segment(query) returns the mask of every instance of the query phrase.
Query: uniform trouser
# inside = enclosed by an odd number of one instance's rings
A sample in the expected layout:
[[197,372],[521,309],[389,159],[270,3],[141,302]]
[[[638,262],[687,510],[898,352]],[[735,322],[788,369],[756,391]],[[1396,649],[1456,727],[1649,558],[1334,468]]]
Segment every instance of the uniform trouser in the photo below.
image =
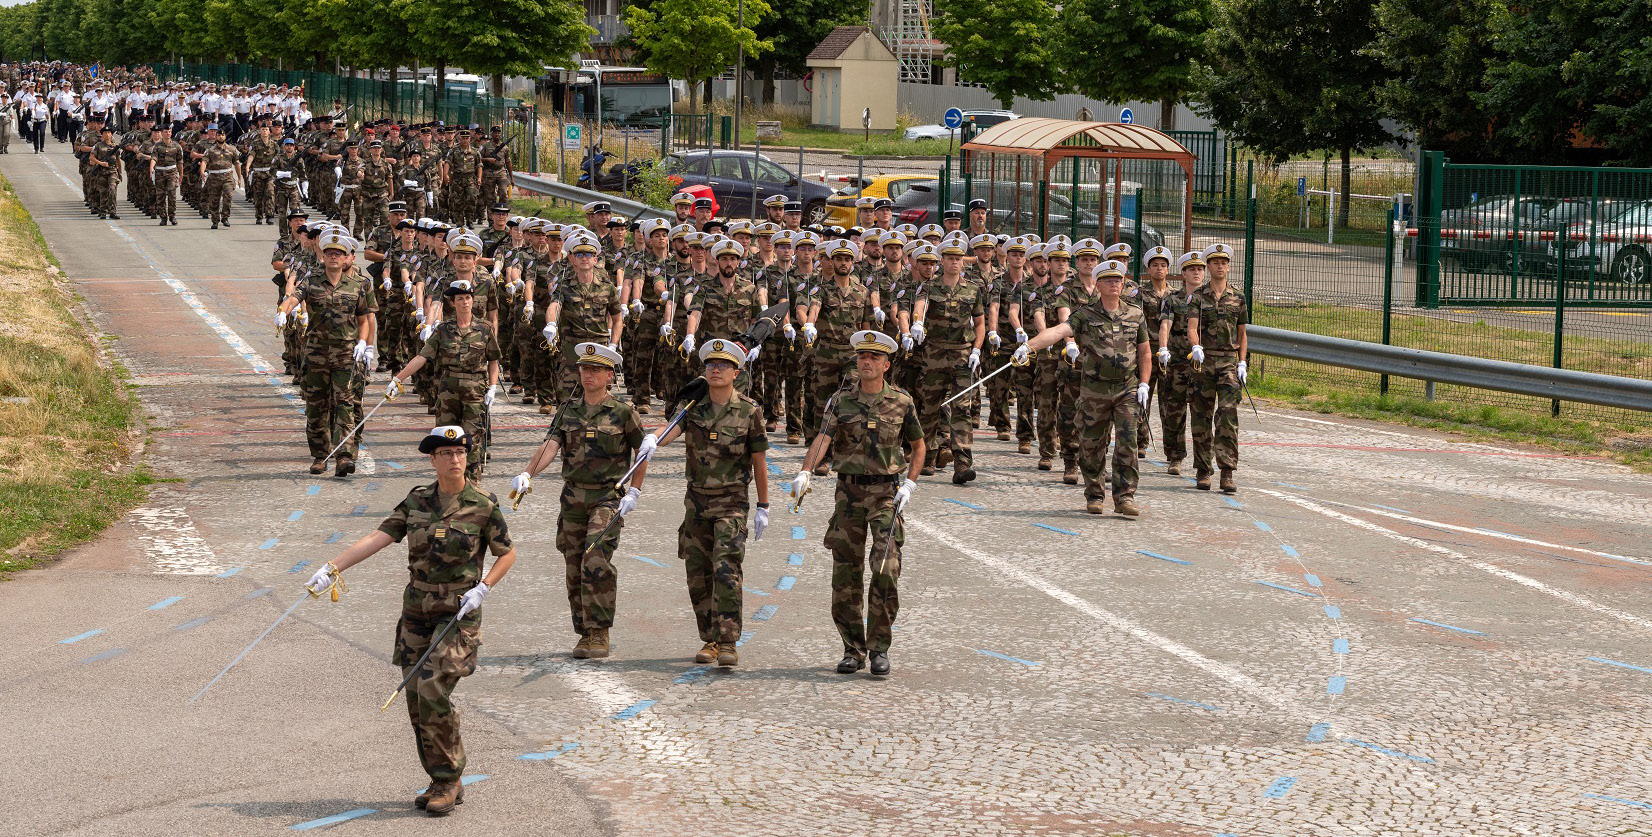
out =
[[528,353],[533,358],[531,385],[537,402],[542,405],[556,405],[565,400],[557,387],[561,359],[555,347],[548,346],[543,331],[547,324],[543,309],[536,311],[527,341]]
[[1222,471],[1236,469],[1238,460],[1238,409],[1242,394],[1237,372],[1238,356],[1208,354],[1201,371],[1194,372],[1191,400],[1193,455],[1196,473],[1207,475],[1211,473],[1211,452],[1214,445],[1216,464]]
[[359,196],[359,228],[362,232],[358,238],[384,224],[387,217],[387,209],[389,198],[387,193],[376,193],[362,192]]
[[1157,391],[1161,424],[1161,446],[1167,463],[1175,465],[1187,457],[1187,416],[1195,376],[1191,363],[1184,362],[1173,362],[1168,368],[1155,372],[1158,382]]
[[271,215],[279,226],[281,240],[288,240],[291,236],[286,219],[287,214],[298,211],[300,207],[300,197],[296,181],[291,179],[289,186],[278,186],[272,190],[272,205],[270,209]]
[[405,313],[409,307],[405,297],[401,296],[399,287],[390,292],[384,292],[381,284],[379,291],[380,297],[378,341],[378,355],[393,368],[399,368],[405,361],[404,349],[408,341],[406,329],[409,320]]
[[[461,625],[450,632],[425,663],[422,674],[411,681],[406,692],[406,699],[421,764],[432,780],[457,781],[467,763],[460,732],[459,714],[450,697],[459,680],[475,671],[478,649],[481,642],[479,624]],[[404,677],[430,644],[434,635],[448,619],[444,618],[417,619],[404,615],[397,625],[394,658]]]
[[479,205],[483,208],[506,202],[506,186],[508,182],[508,175],[501,169],[498,174],[484,174],[479,199]]
[[[988,381],[982,388],[986,390],[989,403],[989,422],[992,427],[1002,432],[1007,432],[1010,426],[1009,411],[1009,403],[1013,396],[1012,382],[1009,377],[1014,370],[999,374]],[[1013,340],[1002,342],[999,349],[985,352],[982,359],[983,363],[982,375],[990,372],[1009,362],[1014,349]]]
[[336,211],[339,223],[350,229],[353,235],[360,237],[361,210],[360,191],[359,184],[348,184],[343,187],[343,191],[337,200]]
[[[311,362],[305,370],[301,382],[301,393],[306,405],[306,435],[312,457],[318,459],[325,457],[340,440],[353,429],[355,415],[360,406],[355,400],[354,366],[347,364],[333,369]],[[354,436],[339,450],[338,457],[355,459],[359,436]]]
[[1033,402],[1036,413],[1036,430],[1038,442],[1038,454],[1041,459],[1054,459],[1058,450],[1058,404],[1060,393],[1061,358],[1046,350],[1035,355],[1033,365]]
[[1118,381],[1088,380],[1078,399],[1080,448],[1079,465],[1084,478],[1086,500],[1102,500],[1108,495],[1103,481],[1109,444],[1112,443],[1112,491],[1116,501],[1133,498],[1138,482],[1138,450],[1136,438],[1138,406],[1135,393],[1135,377]]
[[811,439],[818,434],[822,415],[828,401],[850,379],[855,368],[856,356],[848,347],[836,347],[817,341],[810,356],[812,368],[810,379],[812,384],[805,410],[805,435]]
[[0,153],[6,153],[9,149],[9,142],[11,137],[12,129],[11,118],[6,115],[0,115]]
[[176,213],[178,177],[176,171],[161,172],[157,171],[155,175],[155,184],[154,211],[161,219],[173,219]]
[[111,169],[99,169],[90,175],[89,182],[95,187],[93,191],[95,195],[93,209],[100,214],[111,214],[116,212],[115,202],[117,185]]
[[[970,346],[946,347],[932,343],[925,346],[920,354],[922,369],[917,394],[920,421],[924,430],[926,449],[938,452],[936,436],[940,434],[943,415],[941,403],[971,384],[974,376],[967,364]],[[973,432],[971,411],[965,408],[965,398],[950,405],[948,430],[955,474],[972,467],[972,446]],[[934,463],[934,453],[927,454],[928,463]]]
[[274,217],[274,203],[273,176],[269,171],[259,172],[255,171],[251,173],[248,179],[246,189],[248,196],[252,202],[255,218],[262,219]]
[[467,456],[466,476],[481,477],[486,451],[486,408],[483,401],[487,385],[485,375],[477,374],[447,375],[436,384],[435,407],[435,426],[459,425],[473,441]]
[[[1016,411],[1015,432],[1018,441],[1030,443],[1035,437],[1035,398],[1034,394],[1035,370],[1031,364],[1020,367],[1014,367],[998,375],[1006,379],[1009,395],[1014,399]],[[995,363],[1010,363],[1012,352],[1003,356],[1001,361],[995,356]]]
[[228,221],[230,217],[234,182],[233,174],[208,174],[206,180],[204,209],[215,223]]
[[1076,465],[1080,448],[1078,424],[1078,400],[1080,392],[1080,376],[1076,367],[1070,364],[1063,357],[1058,361],[1060,384],[1057,406],[1058,423],[1061,433],[1061,448],[1063,460],[1066,465]]
[[634,331],[634,342],[631,357],[631,371],[627,373],[626,384],[633,404],[640,407],[647,406],[651,398],[661,393],[657,360],[660,343],[659,326],[661,317],[657,314],[651,317],[646,311]]
[[533,322],[522,322],[520,312],[512,315],[517,317],[516,336],[515,340],[518,354],[517,360],[516,381],[522,388],[524,398],[535,398],[537,394],[534,382],[540,360],[534,348],[541,336],[535,331]]
[[452,222],[467,225],[481,214],[477,210],[480,186],[473,176],[455,175],[449,185],[445,208],[449,217]]
[[573,628],[582,637],[594,629],[606,629],[612,627],[617,601],[617,577],[613,561],[624,519],[615,520],[619,495],[612,484],[591,488],[578,487],[565,483],[561,496],[555,543],[565,559],[565,580]]
[[338,207],[334,194],[337,177],[331,165],[321,164],[312,178],[310,188],[311,201],[317,210],[329,215],[335,212]]
[[668,338],[662,336],[657,342],[654,356],[655,360],[655,379],[657,386],[657,393],[661,399],[668,402],[667,409],[669,410],[675,395],[685,382],[684,369],[678,350],[678,338],[674,334]]
[[408,218],[418,218],[425,216],[425,194],[422,190],[410,189],[402,189],[400,199],[406,202],[408,209]]
[[745,550],[748,504],[746,489],[742,487],[736,490],[711,494],[699,492],[690,487],[685,496],[685,517],[679,529],[679,553],[685,564],[688,590],[702,642],[734,643],[739,640],[742,626],[742,568]]
[[[788,435],[806,432],[808,423],[805,415],[805,405],[808,399],[806,393],[807,388],[805,374],[807,367],[807,358],[800,341],[794,340],[785,345],[782,367],[782,374],[784,390],[783,399],[786,416],[786,428]],[[805,443],[812,441],[812,437],[807,437]]]
[[783,337],[775,337],[765,342],[754,375],[754,392],[768,422],[773,423],[782,412],[783,390],[783,368],[786,342]]
[[[823,543],[833,555],[831,613],[847,654],[864,657],[868,651],[886,652],[891,646],[893,624],[898,614],[897,582],[900,575],[904,528],[893,512],[895,483],[851,484],[840,474],[837,483],[834,511]],[[863,584],[864,572],[869,562],[873,575],[870,585]],[[869,552],[866,548],[869,532],[872,538]],[[863,619],[863,596],[866,606]]]

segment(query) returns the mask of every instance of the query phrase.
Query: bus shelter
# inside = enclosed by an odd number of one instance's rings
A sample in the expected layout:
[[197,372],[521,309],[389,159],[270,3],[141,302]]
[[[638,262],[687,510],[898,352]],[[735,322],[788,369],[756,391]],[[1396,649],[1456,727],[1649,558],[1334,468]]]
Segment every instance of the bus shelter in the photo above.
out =
[[982,131],[962,146],[961,183],[951,184],[951,204],[964,205],[976,198],[987,201],[990,223],[1001,234],[1069,235],[1073,240],[1093,236],[1107,243],[1122,241],[1133,244],[1137,271],[1143,250],[1161,244],[1179,252],[1191,249],[1192,190],[1196,156],[1178,141],[1157,130],[1139,125],[1028,117],[1010,120]]

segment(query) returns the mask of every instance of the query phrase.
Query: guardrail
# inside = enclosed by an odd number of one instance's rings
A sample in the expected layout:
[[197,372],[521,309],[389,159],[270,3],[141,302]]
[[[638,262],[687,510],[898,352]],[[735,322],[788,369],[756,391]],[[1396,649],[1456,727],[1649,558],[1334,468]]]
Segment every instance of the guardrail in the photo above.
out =
[[513,175],[513,183],[518,188],[538,194],[543,194],[579,205],[592,201],[601,200],[608,202],[616,212],[635,220],[650,218],[659,218],[667,220],[675,220],[674,214],[628,198],[588,190],[533,175],[517,172]]
[[1557,400],[1652,412],[1652,381],[1478,358],[1365,342],[1258,326],[1247,326],[1248,347],[1250,352],[1389,375]]

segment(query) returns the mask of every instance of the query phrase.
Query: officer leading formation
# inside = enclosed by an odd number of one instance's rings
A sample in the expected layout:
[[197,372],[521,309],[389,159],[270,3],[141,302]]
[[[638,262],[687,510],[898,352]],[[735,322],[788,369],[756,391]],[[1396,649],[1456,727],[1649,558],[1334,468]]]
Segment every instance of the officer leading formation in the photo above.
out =
[[[1246,298],[1228,282],[1233,250],[1224,243],[1177,255],[1160,246],[1141,254],[1142,276],[1129,276],[1133,250],[1125,243],[995,234],[985,200],[945,212],[942,225],[895,224],[888,199],[862,198],[859,228],[804,226],[801,205],[777,195],[762,203],[763,220],[717,219],[712,201],[682,192],[672,200],[677,221],[620,219],[602,199],[582,205],[584,224],[517,214],[510,203],[511,146],[498,127],[351,122],[342,110],[313,113],[301,88],[156,82],[136,74],[56,80],[16,65],[0,68],[0,103],[37,148],[56,111],[31,118],[63,85],[99,106],[60,133],[78,156],[89,211],[117,223],[121,200],[163,226],[177,226],[179,197],[215,229],[233,224],[239,190],[257,225],[269,225],[284,371],[302,392],[311,473],[351,477],[377,411],[407,393],[437,425],[420,444],[438,480],[414,489],[379,527],[315,573],[311,590],[337,589],[342,572],[394,542],[407,541],[410,567],[393,657],[411,678],[406,703],[430,786],[414,802],[433,815],[462,803],[464,755],[452,689],[475,668],[483,600],[516,560],[499,501],[481,488],[494,471],[494,411],[514,402],[547,417],[546,435],[510,484],[509,499],[532,514],[551,498],[534,490],[556,464],[556,550],[563,555],[574,659],[603,659],[623,652],[616,553],[629,515],[644,501],[652,456],[681,440],[686,462],[678,551],[698,636],[683,649],[696,663],[738,669],[748,537],[761,540],[770,523],[769,450],[782,441],[802,457],[786,498],[795,511],[822,480],[832,480],[832,512],[823,543],[832,556],[830,617],[842,642],[838,673],[888,676],[907,539],[903,514],[923,478],[943,472],[963,495],[991,490],[1002,477],[978,466],[977,428],[1013,444],[994,465],[1016,458],[1082,488],[1085,512],[1138,519],[1139,462],[1150,441],[1148,410],[1157,398],[1167,474],[1180,475],[1191,434],[1195,489],[1237,492],[1238,408],[1247,381]],[[369,408],[365,394],[374,375],[384,375],[382,396]]]

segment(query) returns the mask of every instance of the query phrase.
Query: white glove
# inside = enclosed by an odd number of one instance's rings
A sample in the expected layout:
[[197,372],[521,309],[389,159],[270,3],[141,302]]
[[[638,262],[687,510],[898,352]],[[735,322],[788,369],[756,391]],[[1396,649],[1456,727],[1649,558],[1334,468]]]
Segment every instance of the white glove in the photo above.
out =
[[876,323],[881,324],[885,322],[887,316],[885,312],[882,308],[874,308],[873,318]]
[[808,323],[803,326],[803,332],[806,343],[812,345],[816,340],[818,336],[818,330],[813,323]]
[[747,355],[747,367],[749,370],[750,364],[755,363],[760,354],[761,346],[759,345],[751,348]]
[[414,314],[414,318],[417,324],[423,325],[426,322],[427,316],[425,312],[422,308],[416,308]]
[[794,498],[800,499],[808,489],[810,478],[810,472],[806,470],[800,470],[791,483],[791,493]]
[[475,587],[463,594],[460,601],[460,606],[456,618],[461,619],[479,607],[490,588],[485,582],[478,582]]
[[1012,356],[1012,363],[1017,366],[1022,366],[1028,363],[1030,359],[1030,350],[1024,343],[1016,348]]
[[304,587],[315,594],[319,594],[331,587],[334,583],[335,577],[332,571],[332,566],[330,562],[315,572]]
[[658,434],[650,431],[644,438],[638,448],[637,453],[638,460],[643,460],[647,459],[657,450],[658,444]]
[[1246,361],[1240,361],[1237,366],[1237,376],[1239,381],[1242,385],[1246,383],[1247,379],[1248,366]]
[[359,363],[367,361],[369,348],[367,343],[363,340],[358,340],[355,345],[352,354],[354,360]]
[[1136,392],[1136,399],[1139,405],[1142,409],[1146,409],[1150,393],[1150,385],[1147,383],[1139,383]]
[[782,328],[782,333],[788,342],[795,342],[797,332],[791,323],[787,322]]
[[637,500],[641,493],[639,489],[634,486],[628,488],[625,496],[621,498],[618,505],[617,512],[619,516],[623,517],[629,514],[635,507]]
[[1076,362],[1079,356],[1080,352],[1076,343],[1072,342],[1068,342],[1064,348],[1063,353],[1069,362]]
[[917,343],[920,345],[925,341],[926,335],[926,331],[921,321],[911,325],[911,333]]
[[1157,353],[1158,362],[1163,366],[1167,366],[1171,360],[1171,353],[1169,347],[1161,347]]
[[681,344],[681,350],[686,354],[692,354],[696,345],[696,339],[694,334],[686,334],[683,338]]
[[974,347],[968,357],[967,366],[973,372],[978,370],[980,365],[980,350]]
[[280,329],[286,326],[288,319],[287,314],[278,310],[275,315],[274,321],[277,328]]
[[433,333],[433,326],[429,325],[424,325],[419,332],[419,339],[422,341],[428,341]]
[[671,323],[667,322],[661,324],[660,329],[660,336],[668,338],[674,334],[674,329]]
[[908,503],[913,491],[914,483],[910,480],[906,480],[895,494],[893,504],[894,514],[898,516],[904,509]]
[[1191,350],[1190,358],[1196,363],[1203,363],[1205,359],[1205,354],[1201,345],[1194,345]]
[[1028,339],[1028,335],[1024,328],[1020,328],[1018,327],[1015,332],[1016,339],[1018,344],[1022,344],[1026,343]]
[[611,343],[606,344],[608,349],[616,353],[620,353],[620,349],[618,343],[614,342],[609,342]]
[[394,400],[401,392],[401,386],[400,382],[397,378],[393,377],[387,383],[385,391],[385,398],[388,400]]
[[753,520],[753,540],[761,540],[769,522],[769,510],[765,508],[758,508],[755,512]]
[[639,298],[638,300],[633,300],[630,307],[634,314],[639,316],[644,313],[645,307]]
[[404,295],[409,297],[413,296],[414,287],[412,281],[404,281],[402,287]]
[[389,293],[391,292],[394,286],[393,281],[390,276],[386,275],[382,281],[381,286],[384,292]]
[[523,316],[523,322],[531,322],[534,314],[535,308],[533,299],[531,297],[525,302]]
[[498,391],[498,385],[490,385],[486,392],[483,400],[485,406],[490,407],[494,405]]
[[987,341],[995,351],[1000,346],[1002,341],[1000,336],[995,330],[987,333]]
[[557,336],[557,324],[554,322],[549,322],[541,332],[548,343],[555,343]]
[[529,473],[525,471],[513,478],[511,485],[511,490],[513,494],[520,495],[528,491],[531,486],[531,477]]
[[909,333],[902,335],[900,342],[902,349],[909,352],[913,350],[916,344],[913,335]]
[[377,360],[377,352],[376,347],[369,345],[367,351],[366,364],[370,367],[375,367]]

